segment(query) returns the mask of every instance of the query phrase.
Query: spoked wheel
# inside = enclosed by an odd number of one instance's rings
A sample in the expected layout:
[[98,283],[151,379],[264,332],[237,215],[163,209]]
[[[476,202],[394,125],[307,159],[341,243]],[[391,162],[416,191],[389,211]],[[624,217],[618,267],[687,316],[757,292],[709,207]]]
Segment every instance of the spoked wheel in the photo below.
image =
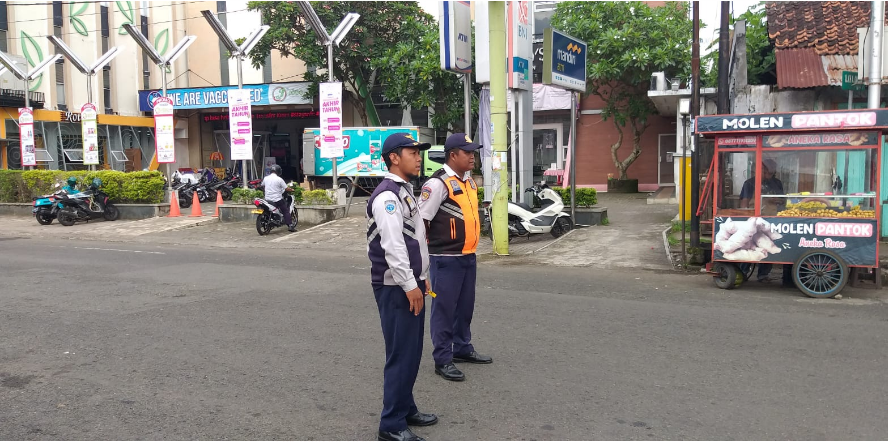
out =
[[849,277],[848,268],[839,256],[828,250],[813,250],[804,254],[793,267],[793,279],[796,285],[805,295],[815,298],[827,298],[832,297],[839,293],[848,281]]
[[268,212],[265,212],[257,216],[256,223],[256,229],[260,236],[267,235],[272,229],[271,221]]
[[713,279],[716,286],[722,289],[729,290],[734,288],[743,281],[743,275],[735,264],[730,263],[718,262],[712,267],[715,274]]
[[71,211],[67,210],[61,210],[57,216],[59,223],[65,226],[73,226],[76,221],[76,216]]
[[295,206],[291,212],[291,216],[292,228],[296,228],[298,224],[298,215]]
[[551,232],[552,236],[557,238],[562,236],[568,232],[573,229],[573,222],[569,217],[565,216],[557,218],[551,229],[550,234]]
[[232,197],[232,191],[226,187],[222,187],[221,192],[223,201],[227,201],[231,199]]
[[179,199],[179,204],[180,208],[189,208],[192,204],[192,199],[184,196],[179,196],[178,201]]
[[108,221],[116,221],[119,217],[119,209],[114,205],[110,203],[106,205],[103,215],[104,219]]
[[212,190],[208,190],[207,193],[207,200],[213,202],[214,202],[217,200],[217,196],[218,196],[216,192]]
[[49,214],[47,213],[39,213],[35,216],[39,224],[44,225],[48,225],[52,224],[54,218]]

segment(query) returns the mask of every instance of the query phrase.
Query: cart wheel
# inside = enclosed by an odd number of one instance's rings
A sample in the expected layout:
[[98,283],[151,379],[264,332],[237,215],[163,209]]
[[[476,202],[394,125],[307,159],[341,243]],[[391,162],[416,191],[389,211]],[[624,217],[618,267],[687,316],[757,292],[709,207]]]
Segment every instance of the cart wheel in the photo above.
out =
[[823,250],[813,250],[804,254],[793,267],[793,279],[796,285],[805,295],[815,298],[827,298],[832,297],[839,293],[848,281],[849,277],[848,268],[841,258],[831,251]]
[[730,290],[734,288],[742,282],[742,272],[739,272],[736,265],[729,263],[718,262],[713,267],[713,271],[717,274],[713,277],[716,286],[726,290]]

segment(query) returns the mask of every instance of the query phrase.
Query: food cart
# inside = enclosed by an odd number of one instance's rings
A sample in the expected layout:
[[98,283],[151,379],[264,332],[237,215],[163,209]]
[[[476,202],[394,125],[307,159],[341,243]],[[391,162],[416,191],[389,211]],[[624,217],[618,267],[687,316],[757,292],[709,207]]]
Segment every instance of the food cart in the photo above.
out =
[[712,229],[711,261],[707,265],[718,287],[729,290],[748,279],[757,264],[783,264],[785,271],[791,271],[793,284],[810,297],[832,297],[839,293],[849,280],[853,269],[875,269],[878,282],[879,216],[879,197],[882,131],[888,127],[888,109],[766,114],[701,116],[696,119],[696,133],[715,140],[714,156],[706,179],[698,213],[709,212]]

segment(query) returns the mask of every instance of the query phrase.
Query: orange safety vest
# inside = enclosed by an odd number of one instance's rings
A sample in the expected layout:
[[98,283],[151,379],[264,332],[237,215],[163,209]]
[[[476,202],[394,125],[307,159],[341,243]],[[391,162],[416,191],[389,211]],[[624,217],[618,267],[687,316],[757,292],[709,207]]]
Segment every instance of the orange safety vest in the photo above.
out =
[[434,173],[432,177],[442,180],[448,192],[448,196],[444,199],[433,219],[429,222],[428,243],[429,254],[446,255],[461,255],[472,254],[476,253],[480,232],[480,223],[478,209],[477,186],[471,177],[464,181],[456,177],[448,175],[443,168]]

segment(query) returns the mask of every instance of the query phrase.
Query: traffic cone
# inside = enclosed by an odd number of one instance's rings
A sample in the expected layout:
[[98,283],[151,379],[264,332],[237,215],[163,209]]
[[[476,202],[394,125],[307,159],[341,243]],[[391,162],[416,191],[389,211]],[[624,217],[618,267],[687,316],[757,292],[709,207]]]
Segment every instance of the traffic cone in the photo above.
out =
[[217,190],[217,194],[215,212],[213,216],[214,217],[218,218],[220,216],[219,209],[219,208],[222,204],[223,200],[222,195],[220,190]]
[[178,193],[174,190],[170,195],[170,211],[168,217],[178,217],[182,216],[180,212],[180,209],[178,201]]
[[192,213],[188,216],[195,217],[201,217],[203,216],[198,195],[196,191],[193,194]]

